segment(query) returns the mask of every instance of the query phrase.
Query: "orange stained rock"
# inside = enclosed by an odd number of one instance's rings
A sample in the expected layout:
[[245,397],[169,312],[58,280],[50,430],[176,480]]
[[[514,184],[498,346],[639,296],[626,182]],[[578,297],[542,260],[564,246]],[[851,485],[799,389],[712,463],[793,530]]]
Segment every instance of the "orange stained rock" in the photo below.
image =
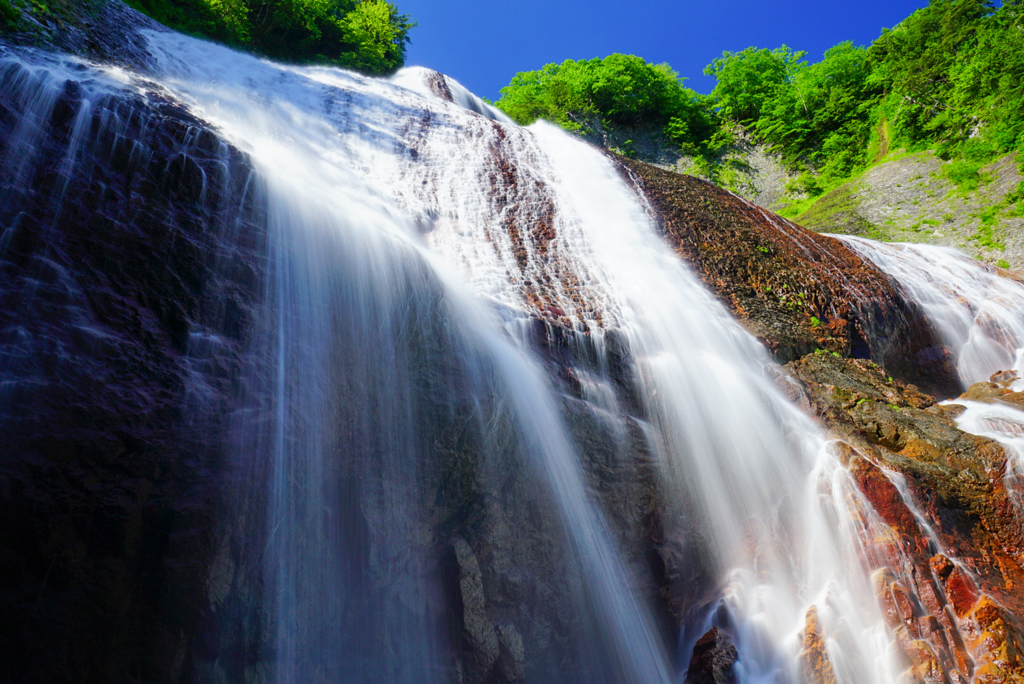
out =
[[976,681],[980,684],[1012,683],[1017,684],[1024,683],[1024,659],[1022,659],[1022,641],[1019,629],[1006,611],[990,597],[983,595],[978,601],[970,615],[977,625],[978,635],[970,646],[975,656],[976,666]]
[[804,645],[799,657],[800,665],[804,681],[808,684],[837,684],[834,671],[821,630],[816,607],[812,606],[807,612],[805,616]]

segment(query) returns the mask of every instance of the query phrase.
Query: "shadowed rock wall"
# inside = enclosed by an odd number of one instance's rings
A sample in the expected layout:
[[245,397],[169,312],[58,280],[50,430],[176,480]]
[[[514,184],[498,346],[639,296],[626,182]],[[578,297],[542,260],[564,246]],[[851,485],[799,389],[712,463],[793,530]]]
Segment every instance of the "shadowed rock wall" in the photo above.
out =
[[212,530],[223,482],[214,475],[223,465],[222,437],[254,321],[254,301],[263,287],[265,239],[260,209],[245,191],[251,176],[247,159],[157,91],[85,104],[76,83],[68,81],[38,131],[24,129],[26,71],[11,65],[0,76],[0,478],[0,592],[5,615],[0,622],[0,656],[9,681],[173,681],[182,671],[212,558]]

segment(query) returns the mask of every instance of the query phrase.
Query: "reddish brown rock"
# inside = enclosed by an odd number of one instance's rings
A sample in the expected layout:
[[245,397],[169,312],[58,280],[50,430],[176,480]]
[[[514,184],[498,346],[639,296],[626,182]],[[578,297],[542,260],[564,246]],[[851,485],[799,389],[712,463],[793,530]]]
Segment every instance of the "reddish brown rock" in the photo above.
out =
[[998,684],[1008,683],[1019,684],[1024,681],[1024,646],[1022,646],[1021,630],[1017,620],[1007,612],[1005,608],[986,596],[981,598],[971,615],[977,625],[978,633],[971,646],[976,662],[976,681],[980,684]]
[[989,401],[1011,393],[1009,389],[992,382],[985,381],[976,383],[970,386],[959,398],[964,400],[981,401]]
[[693,177],[672,173],[644,163],[619,157],[624,174],[639,186],[656,212],[662,230],[678,254],[692,266],[697,275],[783,364],[820,348],[856,358],[870,358],[887,368],[890,373],[945,396],[956,395],[959,384],[945,350],[931,334],[917,307],[907,300],[886,275],[835,238],[805,230],[722,189]]
[[[786,366],[803,389],[802,402],[846,442],[841,455],[863,496],[897,540],[876,532],[866,540],[871,558],[889,568],[876,574],[875,588],[887,622],[907,660],[907,681],[1013,681],[1017,645],[1023,640],[1019,617],[1024,614],[1021,526],[1004,481],[1007,465],[1005,450],[997,442],[960,431],[954,422],[955,408],[935,405],[915,388],[891,379],[871,362],[837,358],[829,354],[812,354]],[[995,401],[1008,391],[990,382],[973,387],[974,394],[993,394],[984,400]],[[988,668],[974,677],[978,662]],[[927,523],[930,533],[923,530],[921,520]]]
[[964,617],[971,611],[978,598],[977,588],[969,575],[959,567],[954,567],[943,583],[947,599],[958,617]]
[[1005,370],[996,372],[990,377],[989,381],[1002,387],[1009,387],[1015,380],[1019,379],[1019,375],[1017,371],[1013,370]]

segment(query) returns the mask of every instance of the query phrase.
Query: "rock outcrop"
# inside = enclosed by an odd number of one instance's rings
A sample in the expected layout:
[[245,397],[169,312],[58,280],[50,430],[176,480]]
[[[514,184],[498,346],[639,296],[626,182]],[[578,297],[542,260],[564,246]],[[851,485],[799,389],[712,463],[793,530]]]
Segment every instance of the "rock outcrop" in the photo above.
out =
[[691,265],[700,279],[767,348],[783,364],[819,349],[876,361],[893,374],[942,395],[955,394],[958,386],[946,352],[936,340],[918,308],[904,296],[885,274],[836,239],[810,232],[706,182],[687,176],[674,174],[641,162],[619,158],[621,166],[647,197],[665,235],[678,254]]
[[[1024,636],[1024,610],[1020,590],[1024,576],[1024,526],[1006,485],[1007,454],[1003,446],[989,439],[960,431],[953,419],[959,410],[956,404],[938,404],[915,388],[892,378],[872,361],[840,358],[822,353],[809,355],[786,366],[803,390],[792,395],[825,423],[841,441],[838,445],[866,505],[860,513],[868,530],[869,553],[876,567],[875,588],[889,625],[898,639],[910,681],[1015,681],[1024,674],[1018,648]],[[965,397],[976,397],[981,392],[1013,396],[1010,390],[988,383],[974,386]],[[884,525],[872,527],[874,516]]]
[[691,684],[735,684],[737,680],[734,667],[739,654],[726,633],[715,626],[698,640],[694,648],[686,675],[686,681]]
[[[207,580],[216,552],[213,528],[225,481],[223,440],[254,323],[254,302],[263,286],[264,220],[245,192],[250,170],[247,158],[157,90],[87,103],[74,80],[62,85],[50,114],[27,143],[23,116],[33,92],[26,69],[9,65],[0,76],[0,445],[0,582],[5,616],[0,622],[0,654],[8,681],[136,680],[173,681],[187,669],[186,655],[206,600]],[[118,135],[104,120],[124,121],[131,135]]]

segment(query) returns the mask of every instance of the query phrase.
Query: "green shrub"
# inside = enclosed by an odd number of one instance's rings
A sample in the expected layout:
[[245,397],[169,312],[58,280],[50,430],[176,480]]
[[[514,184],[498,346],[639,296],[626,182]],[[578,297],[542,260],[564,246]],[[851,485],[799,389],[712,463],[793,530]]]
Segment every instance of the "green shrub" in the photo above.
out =
[[987,179],[980,171],[981,165],[976,162],[963,159],[955,159],[942,168],[942,175],[952,181],[959,190],[968,192],[976,190]]
[[549,120],[569,130],[590,130],[595,120],[606,124],[632,126],[646,125],[659,127],[677,145],[684,146],[708,139],[713,133],[712,119],[695,93],[683,85],[683,80],[666,64],[651,64],[636,56],[615,53],[602,59],[568,60],[560,64],[549,64],[538,70],[517,73],[494,104],[520,124],[527,125],[538,119]]

